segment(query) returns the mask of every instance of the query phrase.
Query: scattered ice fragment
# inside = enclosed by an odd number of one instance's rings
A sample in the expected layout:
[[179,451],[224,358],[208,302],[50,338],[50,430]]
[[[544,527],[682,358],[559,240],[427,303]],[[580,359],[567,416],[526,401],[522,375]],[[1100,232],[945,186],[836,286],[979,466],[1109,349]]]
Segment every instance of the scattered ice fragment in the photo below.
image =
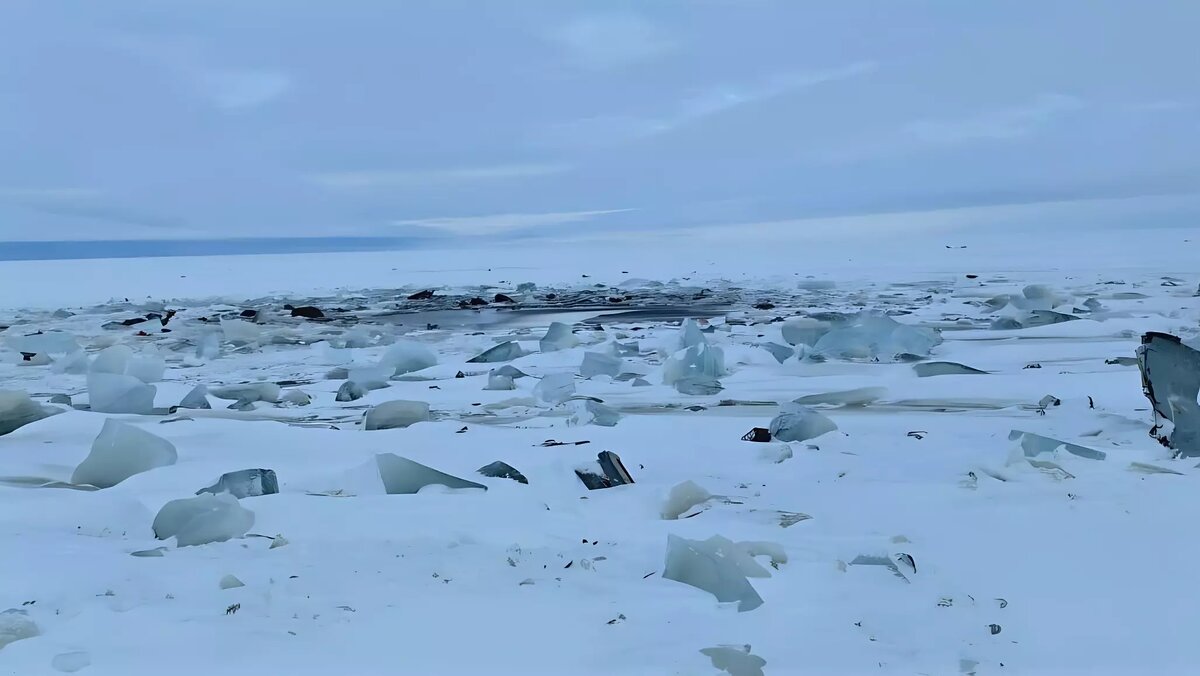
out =
[[522,357],[526,354],[517,342],[511,341],[507,341],[497,345],[470,359],[467,363],[496,363],[510,361]]
[[222,590],[226,590],[235,588],[244,587],[245,585],[242,581],[232,574],[227,574],[222,577],[219,582],[219,588]]
[[679,333],[679,349],[682,350],[689,348],[707,344],[707,340],[695,319],[688,318],[683,321]]
[[91,373],[105,373],[121,375],[126,375],[126,371],[129,361],[133,356],[133,349],[125,345],[118,344],[106,348],[99,352],[92,362],[90,369]]
[[94,412],[120,414],[152,414],[154,409],[154,399],[157,392],[157,388],[128,375],[99,372],[88,373],[87,382],[90,408]]
[[110,418],[105,421],[101,431],[92,444],[90,453],[79,465],[72,474],[71,483],[92,485],[101,488],[109,488],[134,475],[160,467],[172,465],[177,462],[177,451],[172,443],[142,429]]
[[483,389],[490,391],[507,391],[517,389],[513,380],[510,376],[496,374],[495,370],[489,373],[487,385]]
[[763,600],[753,588],[735,560],[730,557],[730,551],[722,552],[718,544],[711,539],[704,541],[684,539],[675,535],[668,535],[666,562],[662,577],[689,585],[713,594],[719,602],[738,602],[738,612],[750,611],[762,605]]
[[[584,468],[576,468],[575,473],[588,490],[599,490],[621,485],[632,484],[634,481],[617,454],[607,451],[601,451],[597,457],[597,464]],[[596,472],[593,468],[598,467],[600,471]]]
[[794,399],[793,403],[805,406],[819,405],[856,406],[864,406],[879,400],[888,393],[885,387],[864,387],[854,389],[811,394]]
[[1009,436],[1010,441],[1019,441],[1026,458],[1033,458],[1044,453],[1052,454],[1060,447],[1072,454],[1083,458],[1095,460],[1103,460],[1107,457],[1104,452],[1029,432],[1025,432],[1018,430],[1011,430]]
[[437,356],[431,349],[420,343],[405,340],[397,342],[388,349],[380,359],[379,366],[391,369],[393,375],[401,375],[431,367],[437,364]]
[[726,374],[723,350],[718,347],[712,346],[705,343],[701,343],[687,348],[675,354],[664,365],[663,383],[671,386],[681,379],[690,378],[701,378],[711,380],[719,378]]
[[348,369],[348,380],[357,384],[368,390],[375,390],[385,388],[389,386],[389,380],[393,374],[393,368],[386,366],[374,366],[370,367],[360,367]]
[[1183,476],[1183,473],[1173,470],[1145,463],[1135,462],[1131,462],[1128,468],[1131,471],[1148,474],[1170,474]]
[[40,630],[34,621],[28,617],[26,611],[14,608],[0,612],[0,651],[6,646],[17,641],[35,637],[40,634]]
[[228,494],[204,494],[196,497],[174,500],[164,505],[154,519],[152,528],[157,539],[164,540],[175,537],[179,547],[198,545],[224,541],[245,535],[255,522],[254,513],[240,505],[236,498]]
[[479,488],[487,490],[486,486],[450,475],[398,455],[387,453],[380,453],[375,456],[378,469],[386,493],[390,495],[403,494],[415,494],[427,485],[442,485],[452,489],[471,488]]
[[196,386],[183,398],[178,406],[185,409],[211,409],[211,405],[207,398],[208,391],[206,386],[202,384]]
[[810,347],[814,347],[821,338],[833,328],[829,323],[807,318],[786,321],[781,328],[783,339],[792,346],[804,345]]
[[51,661],[51,667],[57,671],[65,673],[73,673],[82,670],[91,664],[91,658],[89,653],[84,651],[74,651],[55,655]]
[[889,316],[869,313],[862,313],[837,323],[813,344],[813,354],[825,358],[863,359],[880,358],[895,359],[903,355],[929,356],[931,349],[943,342],[939,331],[932,329],[901,324]]
[[817,412],[806,408],[800,407],[793,411],[781,413],[772,420],[769,426],[769,431],[773,439],[785,442],[799,442],[818,437],[829,432],[837,430],[837,425],[829,418]]
[[478,469],[477,472],[482,475],[493,478],[504,478],[513,480],[523,484],[529,484],[528,479],[520,472],[511,466],[501,461],[496,461]]
[[651,383],[644,379],[639,377],[634,379],[631,383],[632,387],[646,387],[651,386]]
[[268,549],[273,549],[285,546],[289,544],[289,541],[280,534],[277,534],[273,539],[272,537],[272,542]]
[[363,430],[381,430],[397,428],[405,428],[417,423],[431,420],[431,414],[429,404],[424,402],[405,400],[395,400],[386,402],[373,407],[366,412],[363,419]]
[[908,578],[902,573],[898,566],[890,557],[883,555],[858,555],[851,561],[849,565],[854,566],[878,566],[887,568],[896,576],[905,581],[909,582]]
[[751,648],[749,644],[740,646],[725,645],[707,648],[700,650],[701,653],[710,658],[713,667],[726,672],[732,676],[764,676],[763,666],[767,663],[764,659],[750,653]]
[[236,346],[257,345],[261,338],[262,331],[260,326],[254,323],[237,319],[221,321],[220,326],[226,342]]
[[156,548],[131,552],[131,556],[142,558],[161,557],[165,556],[166,547],[156,547]]
[[1046,395],[1038,402],[1038,408],[1045,410],[1044,409],[1061,405],[1061,400],[1051,395]]
[[136,378],[145,383],[152,383],[161,381],[165,372],[166,364],[164,359],[156,354],[142,354],[131,357],[126,364],[125,374]]
[[490,373],[499,376],[504,376],[514,380],[525,377],[528,377],[528,375],[515,367],[507,364],[491,371]]
[[586,379],[599,375],[606,375],[610,377],[615,377],[620,373],[623,363],[621,359],[608,354],[597,352],[585,352],[580,368],[580,376]]
[[324,376],[325,380],[346,380],[349,376],[349,369],[345,367],[336,367],[326,372]]
[[[70,395],[59,393],[51,396],[49,400],[49,404],[57,404],[61,405],[72,406],[72,399]],[[0,434],[4,434],[1,431]]]
[[1152,405],[1155,426],[1152,432],[1162,439],[1182,457],[1200,457],[1200,405],[1196,402],[1200,390],[1200,351],[1185,345],[1179,337],[1164,333],[1148,332],[1142,336],[1141,345],[1136,349],[1144,393]]
[[639,343],[635,341],[633,342],[624,344],[619,342],[614,342],[612,346],[616,356],[622,357],[629,356],[639,356],[641,351]]
[[355,401],[364,397],[367,393],[366,388],[359,384],[351,380],[346,380],[339,388],[335,396],[335,401],[340,402],[346,402]]
[[220,336],[215,332],[211,331],[202,335],[197,342],[195,356],[199,359],[207,361],[211,361],[220,357]]
[[692,396],[707,396],[716,394],[723,390],[723,386],[718,379],[700,376],[690,376],[679,379],[674,382],[674,386],[677,391],[682,394]]
[[277,404],[282,390],[277,384],[266,382],[259,383],[253,383],[230,385],[216,388],[210,391],[213,397],[225,400],[232,400],[236,402],[252,402],[263,401]]
[[794,348],[782,345],[772,342],[762,343],[761,347],[771,353],[774,358],[781,364],[796,354],[796,350]]
[[1001,317],[993,322],[991,328],[995,330],[1007,330],[1033,328],[1078,320],[1077,316],[1046,309],[1042,310],[1033,310],[1022,314],[1017,317]]
[[987,372],[954,362],[942,361],[915,363],[912,368],[918,377],[928,377],[950,375],[960,375],[987,374]]
[[311,396],[302,390],[298,389],[291,389],[282,395],[280,402],[296,406],[306,406],[310,404],[312,400]]
[[239,499],[249,497],[275,494],[279,492],[277,476],[273,470],[257,468],[236,471],[223,474],[213,485],[199,490],[196,495],[207,493],[211,494],[228,493]]
[[793,451],[790,445],[786,443],[770,443],[761,447],[757,456],[763,460],[778,464],[793,457]]
[[616,409],[589,399],[577,403],[577,409],[568,422],[573,425],[580,425],[593,424],[598,426],[609,427],[616,426],[620,419],[620,414]]
[[661,512],[662,518],[666,520],[674,520],[691,509],[706,502],[713,497],[711,493],[695,483],[689,480],[674,486],[670,491]]
[[90,367],[89,360],[86,353],[81,350],[77,350],[66,355],[53,363],[52,367],[52,371],[56,373],[64,373],[76,375],[81,375],[87,373]]
[[539,342],[541,352],[550,352],[568,349],[578,346],[580,342],[573,334],[570,326],[560,322],[554,322],[549,325],[546,335]]
[[536,399],[545,403],[555,405],[563,402],[575,395],[576,389],[573,373],[555,373],[544,376],[533,389],[533,394]]
[[0,390],[0,436],[10,433],[23,426],[62,412],[58,409],[35,403],[24,391],[7,390]]

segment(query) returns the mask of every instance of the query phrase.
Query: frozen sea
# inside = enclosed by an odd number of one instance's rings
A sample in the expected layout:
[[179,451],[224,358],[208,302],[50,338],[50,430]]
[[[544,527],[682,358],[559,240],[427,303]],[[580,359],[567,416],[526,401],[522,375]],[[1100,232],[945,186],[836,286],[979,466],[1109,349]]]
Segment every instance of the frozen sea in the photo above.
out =
[[[931,232],[859,242],[788,234],[769,246],[728,233],[671,238],[412,250],[0,262],[0,389],[26,393],[45,416],[0,437],[0,674],[164,674],[1188,674],[1200,660],[1200,619],[1190,593],[1200,546],[1190,525],[1200,470],[1149,435],[1153,416],[1132,356],[1147,330],[1195,338],[1200,327],[1200,253],[1189,229],[1024,235]],[[254,520],[220,541],[185,546],[151,527],[163,507],[244,469],[272,469],[279,491],[235,500]],[[696,576],[762,599],[752,610],[683,581],[667,555],[669,538],[727,543],[720,556],[697,554]],[[836,428],[799,441],[742,441],[800,400]],[[795,327],[852,327],[864,317],[905,328],[890,338],[807,345]],[[93,411],[97,372],[117,376],[151,400],[141,413]],[[150,462],[128,448],[94,443],[107,423],[165,439],[175,451]],[[396,399],[428,403],[428,415],[407,427],[367,430],[366,413]],[[101,489],[78,481],[79,464],[95,452],[142,470]],[[689,390],[673,382],[698,335],[720,390]],[[590,491],[575,470],[597,473],[602,450],[617,454],[634,482]],[[1020,444],[1023,431],[1096,451],[1086,458],[1059,444],[1032,456]],[[391,371],[361,398],[338,401],[351,373],[366,381],[382,366]],[[408,350],[432,355],[436,364],[397,375],[390,356]],[[433,480],[421,469],[388,476],[390,453],[451,476]],[[263,401],[217,398],[222,386],[265,385]],[[507,365],[520,370],[510,389],[492,389],[491,371]],[[516,468],[528,483],[477,472],[497,460]],[[209,410],[177,407],[198,384],[207,387]],[[552,321],[570,327],[562,350],[541,341]],[[946,375],[919,377],[920,366],[942,361],[969,367]],[[481,363],[476,357],[506,342],[516,346],[504,362]],[[545,397],[545,378],[574,385],[566,401]],[[294,316],[284,305],[317,307],[323,317]]]

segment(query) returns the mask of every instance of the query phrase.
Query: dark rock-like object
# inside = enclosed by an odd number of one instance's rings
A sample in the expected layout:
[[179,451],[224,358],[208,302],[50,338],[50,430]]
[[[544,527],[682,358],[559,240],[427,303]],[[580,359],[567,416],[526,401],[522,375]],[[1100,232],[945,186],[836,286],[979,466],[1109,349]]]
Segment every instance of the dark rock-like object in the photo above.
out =
[[300,307],[293,307],[290,313],[292,317],[301,317],[309,319],[325,318],[325,314],[318,308],[314,306],[302,306]]
[[589,490],[598,490],[620,485],[632,484],[634,481],[617,454],[607,451],[601,451],[597,457],[601,474],[585,469],[576,469],[575,473]]
[[744,441],[755,442],[769,442],[772,440],[772,436],[770,432],[767,428],[755,427],[740,438]]
[[511,466],[501,461],[496,461],[478,469],[477,472],[484,476],[495,478],[504,478],[513,480],[523,484],[529,484],[528,480],[522,473]]
[[275,494],[279,492],[277,477],[273,470],[257,468],[237,471],[223,474],[214,485],[198,490],[195,495],[206,493],[214,494],[229,493],[239,499],[244,498]]
[[516,301],[508,295],[501,293],[497,293],[494,298],[493,302],[500,303],[515,303]]
[[1172,423],[1169,435],[1160,435],[1159,439],[1183,457],[1200,457],[1200,405],[1196,402],[1200,390],[1200,351],[1184,344],[1178,336],[1157,332],[1148,332],[1142,336],[1142,344],[1136,349],[1144,393],[1152,405],[1155,425],[1151,432],[1156,434],[1163,425],[1159,419]]
[[428,300],[434,297],[434,290],[423,290],[416,293],[409,295],[406,299],[414,301],[421,300]]
[[340,402],[348,402],[357,400],[362,398],[367,395],[367,390],[361,385],[353,381],[347,380],[338,390],[335,397],[335,401]]

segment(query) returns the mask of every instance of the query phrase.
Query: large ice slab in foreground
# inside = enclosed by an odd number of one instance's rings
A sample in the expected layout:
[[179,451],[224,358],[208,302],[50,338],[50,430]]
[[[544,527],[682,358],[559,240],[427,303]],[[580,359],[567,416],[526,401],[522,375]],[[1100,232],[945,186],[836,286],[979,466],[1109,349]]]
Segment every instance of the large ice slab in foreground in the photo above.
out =
[[109,418],[93,443],[89,454],[76,468],[71,478],[72,484],[85,484],[105,488],[114,486],[134,475],[160,467],[172,465],[177,462],[177,451],[172,443],[140,428]]
[[135,414],[148,415],[153,413],[157,388],[129,375],[95,372],[87,375],[87,383],[90,409],[96,412],[118,414]]
[[152,529],[157,539],[164,540],[175,537],[179,547],[221,542],[245,535],[256,521],[253,512],[241,506],[236,498],[228,493],[217,495],[205,494],[191,498],[174,500],[163,506],[153,521]]
[[1142,336],[1142,343],[1137,350],[1138,365],[1141,372],[1144,393],[1151,403],[1155,419],[1155,432],[1183,457],[1200,457],[1200,405],[1196,402],[1200,389],[1200,351],[1185,345],[1179,337],[1164,333],[1150,332]]
[[703,541],[686,539],[669,534],[665,569],[662,576],[666,579],[682,582],[713,594],[721,602],[737,602],[739,613],[752,610],[762,605],[763,601],[748,580],[744,567],[744,559],[749,559],[751,564],[757,566],[750,555],[725,538],[715,537]]

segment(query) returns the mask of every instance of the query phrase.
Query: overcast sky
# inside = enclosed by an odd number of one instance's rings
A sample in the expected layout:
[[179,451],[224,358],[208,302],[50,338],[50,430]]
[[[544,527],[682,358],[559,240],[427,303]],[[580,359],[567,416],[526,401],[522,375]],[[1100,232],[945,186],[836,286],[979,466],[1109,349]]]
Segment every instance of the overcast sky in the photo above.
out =
[[1184,210],[1127,212],[1194,217],[1200,183],[1200,3],[1193,0],[974,0],[968,1],[618,0],[223,0],[1,0],[0,25],[0,240],[265,236],[384,236],[426,232],[456,235],[563,236],[626,229],[660,229],[768,222],[804,227],[807,218],[888,213],[940,214],[1022,205],[1031,214],[1043,203],[1103,203],[1184,204]]

